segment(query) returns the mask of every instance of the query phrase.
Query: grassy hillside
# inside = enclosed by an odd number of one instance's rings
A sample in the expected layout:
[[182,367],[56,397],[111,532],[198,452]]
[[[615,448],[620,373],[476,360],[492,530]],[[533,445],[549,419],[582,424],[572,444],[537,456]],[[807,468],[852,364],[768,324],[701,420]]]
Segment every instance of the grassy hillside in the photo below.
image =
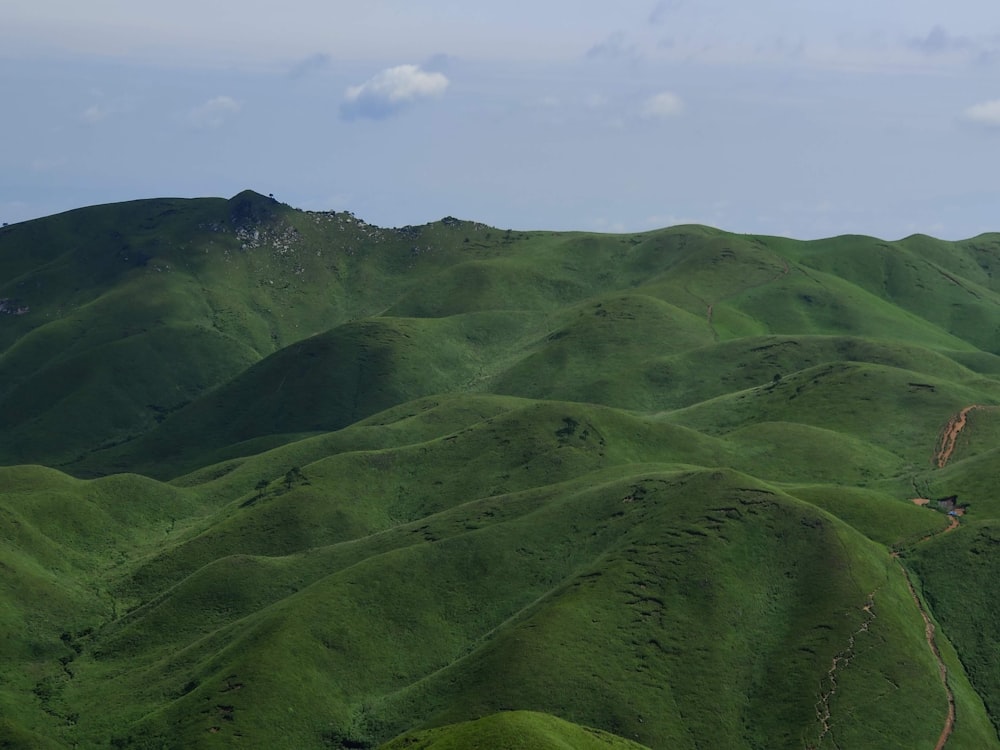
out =
[[500,713],[471,722],[465,722],[438,729],[409,733],[385,745],[386,750],[405,748],[413,750],[447,750],[451,748],[495,748],[499,750],[561,750],[565,748],[577,748],[581,750],[601,750],[605,748],[620,748],[624,750],[635,750],[643,746],[595,729],[578,726],[549,715],[524,711]]
[[851,236],[807,243],[686,226],[631,235],[507,231],[449,217],[417,228],[379,229],[345,212],[303,212],[248,191],[229,199],[155,200],[89,208],[0,229],[0,636],[0,746],[55,748],[375,747],[930,748],[1000,748],[1000,677],[996,669],[996,462],[1000,433],[999,236],[954,243],[919,236],[896,242]]

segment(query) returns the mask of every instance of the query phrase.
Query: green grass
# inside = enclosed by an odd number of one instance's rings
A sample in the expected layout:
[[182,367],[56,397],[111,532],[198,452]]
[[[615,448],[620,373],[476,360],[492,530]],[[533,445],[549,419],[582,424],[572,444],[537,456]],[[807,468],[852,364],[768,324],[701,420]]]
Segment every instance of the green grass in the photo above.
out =
[[925,537],[941,531],[947,527],[948,519],[944,514],[928,507],[921,507],[912,503],[910,498],[877,490],[857,487],[846,487],[831,483],[825,484],[786,486],[785,490],[796,497],[825,510],[844,521],[869,538],[891,548],[898,548],[912,545]]
[[998,608],[993,592],[994,582],[999,573],[996,550],[1000,542],[1000,530],[995,520],[966,523],[958,530],[929,541],[907,554],[907,562],[919,576],[923,594],[957,651],[964,672],[984,703],[994,726],[1000,725],[1000,671],[997,660]]
[[[720,435],[761,422],[794,421],[872,442],[910,464],[924,464],[932,452],[937,433],[950,416],[967,404],[995,398],[995,388],[984,389],[948,381],[922,385],[919,373],[887,366],[848,362],[832,362],[797,372],[767,385],[719,397],[663,415],[665,419],[693,428]],[[897,418],[900,413],[906,413],[906,420]]]
[[[0,746],[24,747],[216,748],[579,747],[932,748],[944,723],[946,693],[900,564],[910,570],[936,627],[959,717],[948,748],[999,748],[995,526],[1000,514],[995,488],[1000,395],[1000,236],[950,243],[919,236],[893,243],[853,236],[807,243],[688,226],[630,235],[505,231],[458,219],[399,229],[376,228],[345,213],[300,212],[248,191],[228,200],[153,200],[84,209],[0,230],[0,296],[30,310],[0,318]],[[950,417],[976,403],[947,468],[931,462],[940,434]],[[954,495],[970,506],[960,529],[941,535],[948,517],[909,500]]]
[[[729,744],[794,744],[816,731],[813,704],[826,663],[859,623],[866,590],[884,580],[889,560],[856,533],[828,517],[736,474],[684,473],[582,478],[564,487],[478,500],[357,541],[267,561],[235,555],[207,565],[105,630],[74,664],[77,676],[64,690],[76,706],[93,710],[111,673],[132,698],[118,721],[137,720],[166,695],[179,696],[169,707],[140,721],[141,735],[197,737],[216,726],[230,739],[239,731],[253,747],[285,740],[310,747],[331,723],[354,742],[377,742],[419,721],[435,724],[526,705],[657,746],[710,735]],[[891,675],[910,700],[932,681],[933,667],[925,657]],[[901,708],[887,698],[874,707],[843,709],[862,724],[891,725]],[[885,614],[885,649],[917,652],[920,641]],[[233,709],[231,722],[196,707],[225,700]],[[352,676],[333,690],[320,687],[328,675],[346,671]],[[102,724],[82,720],[73,731],[84,740]],[[908,732],[934,734],[934,721],[910,723]],[[281,533],[287,538],[299,526],[290,514]],[[192,609],[204,613],[196,622],[186,616]],[[868,670],[860,656],[855,669]]]
[[410,750],[471,750],[475,748],[488,748],[498,750],[597,750],[608,749],[634,750],[642,746],[611,734],[587,727],[581,727],[546,714],[527,711],[510,711],[438,729],[408,733],[382,746],[383,750],[396,750],[402,748]]

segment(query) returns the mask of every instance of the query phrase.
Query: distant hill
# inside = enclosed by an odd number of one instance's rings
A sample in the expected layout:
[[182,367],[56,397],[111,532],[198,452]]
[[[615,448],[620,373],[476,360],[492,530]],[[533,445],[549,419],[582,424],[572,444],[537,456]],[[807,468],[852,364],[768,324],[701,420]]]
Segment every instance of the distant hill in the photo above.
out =
[[0,639],[0,746],[58,748],[375,747],[927,748],[1000,748],[999,499],[995,488],[1000,442],[1000,234],[951,243],[917,235],[897,242],[854,236],[807,242],[684,226],[631,235],[512,231],[448,217],[419,227],[379,228],[343,212],[305,212],[247,190],[230,199],[156,199],[88,208],[0,228]]

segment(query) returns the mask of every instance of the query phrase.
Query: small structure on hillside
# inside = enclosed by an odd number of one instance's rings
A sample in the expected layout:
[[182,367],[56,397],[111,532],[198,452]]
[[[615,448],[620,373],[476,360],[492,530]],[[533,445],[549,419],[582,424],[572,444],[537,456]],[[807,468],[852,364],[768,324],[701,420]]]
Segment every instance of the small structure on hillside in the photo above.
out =
[[936,500],[938,509],[954,516],[961,516],[965,514],[969,504],[967,503],[959,503],[957,495],[954,495]]

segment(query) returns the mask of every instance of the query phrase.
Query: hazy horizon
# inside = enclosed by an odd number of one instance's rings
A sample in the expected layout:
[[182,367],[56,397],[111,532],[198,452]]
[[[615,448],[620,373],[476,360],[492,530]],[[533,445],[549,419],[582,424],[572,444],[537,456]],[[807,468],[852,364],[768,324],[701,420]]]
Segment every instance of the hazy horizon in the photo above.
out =
[[639,231],[693,221],[733,231],[810,238],[854,232],[892,239],[920,232],[952,240],[1000,229],[994,214],[1000,192],[991,179],[1000,135],[1000,29],[982,1],[943,6],[895,1],[872,7],[857,0],[803,7],[785,0],[749,7],[730,2],[643,1],[611,7],[597,2],[459,4],[442,0],[414,6],[399,2],[337,3],[297,0],[280,6],[177,3],[163,9],[107,0],[83,7],[59,0],[36,3],[14,0],[0,34],[0,96],[13,104],[1,129],[9,146],[0,157],[0,220],[15,222],[96,203],[164,196],[229,196],[248,187],[304,209],[346,210],[383,227],[425,223],[449,214],[515,229]]

